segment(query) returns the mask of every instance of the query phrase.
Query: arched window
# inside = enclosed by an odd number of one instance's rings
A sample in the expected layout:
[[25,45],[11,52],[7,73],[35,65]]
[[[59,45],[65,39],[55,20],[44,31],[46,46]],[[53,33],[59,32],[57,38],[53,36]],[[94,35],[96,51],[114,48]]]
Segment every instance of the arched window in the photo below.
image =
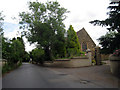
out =
[[86,52],[87,48],[87,43],[83,42],[82,45],[82,51]]

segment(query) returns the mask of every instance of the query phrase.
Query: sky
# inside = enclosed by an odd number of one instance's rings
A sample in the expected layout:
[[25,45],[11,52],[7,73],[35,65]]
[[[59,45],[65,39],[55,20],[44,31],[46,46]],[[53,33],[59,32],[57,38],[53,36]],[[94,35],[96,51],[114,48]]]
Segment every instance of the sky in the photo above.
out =
[[[64,23],[66,27],[66,31],[69,27],[69,25],[71,25],[73,26],[75,31],[77,32],[78,31],[84,27],[93,40],[96,44],[97,45],[99,45],[99,42],[97,40],[100,36],[105,35],[108,30],[107,31],[106,27],[96,26],[93,25],[88,22],[98,19],[99,20],[103,20],[107,18],[108,17],[106,13],[109,11],[107,8],[109,6],[110,0],[57,0],[60,4],[62,8],[63,7],[67,9],[67,10],[71,12],[65,15],[67,15],[67,19],[64,22]],[[2,0],[0,3],[0,11],[3,11],[3,15],[5,16],[4,21],[4,27],[3,25],[4,32],[4,36],[9,38],[13,38],[14,37],[19,36],[19,32],[21,31],[19,28],[19,23],[18,25],[19,20],[19,16],[18,18],[19,13],[24,11],[28,11],[28,2],[31,1],[37,1],[35,0]],[[24,39],[26,44],[25,43],[26,49],[26,51],[29,51],[36,47],[33,46],[35,45],[30,46],[28,42],[27,44],[27,39]],[[45,2],[50,0],[37,0],[40,2]],[[55,1],[56,0],[51,0],[51,1]]]

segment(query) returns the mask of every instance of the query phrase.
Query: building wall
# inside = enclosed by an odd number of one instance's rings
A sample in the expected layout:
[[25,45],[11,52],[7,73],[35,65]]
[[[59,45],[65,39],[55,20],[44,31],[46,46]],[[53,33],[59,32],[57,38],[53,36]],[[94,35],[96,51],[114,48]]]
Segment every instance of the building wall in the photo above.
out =
[[82,29],[81,30],[77,32],[78,38],[81,46],[81,50],[84,51],[82,48],[83,48],[82,45],[84,43],[86,43],[87,47],[88,50],[89,48],[92,52],[93,50],[96,45],[89,35],[84,28]]
[[95,49],[96,45],[92,39],[83,27],[82,29],[77,32],[78,37],[81,47],[81,50],[85,52],[85,51],[87,51],[82,49],[83,47],[83,43],[86,43],[87,47],[87,49],[90,49],[92,53],[92,60],[96,59],[94,58],[95,54]]

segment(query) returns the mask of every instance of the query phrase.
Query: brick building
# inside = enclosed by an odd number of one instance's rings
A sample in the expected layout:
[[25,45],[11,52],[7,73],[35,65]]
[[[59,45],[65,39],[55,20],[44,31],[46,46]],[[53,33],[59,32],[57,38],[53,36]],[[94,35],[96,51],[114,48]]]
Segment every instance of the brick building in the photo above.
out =
[[83,27],[82,29],[77,32],[78,38],[81,46],[81,50],[85,52],[87,49],[90,49],[92,52],[96,46],[96,45],[92,39]]

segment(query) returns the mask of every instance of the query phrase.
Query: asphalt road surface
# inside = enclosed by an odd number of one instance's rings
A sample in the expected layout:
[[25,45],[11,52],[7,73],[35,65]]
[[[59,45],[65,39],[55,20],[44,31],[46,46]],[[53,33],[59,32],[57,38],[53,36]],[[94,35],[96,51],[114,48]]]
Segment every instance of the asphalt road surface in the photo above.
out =
[[33,64],[26,63],[22,63],[24,64],[17,69],[13,71],[12,71],[4,76],[2,80],[2,88],[104,88],[103,86],[99,85],[95,84],[97,83],[92,83],[91,81],[83,80],[80,81],[76,76],[66,72],[59,71],[58,72],[56,68],[55,70],[50,68],[38,66]]

